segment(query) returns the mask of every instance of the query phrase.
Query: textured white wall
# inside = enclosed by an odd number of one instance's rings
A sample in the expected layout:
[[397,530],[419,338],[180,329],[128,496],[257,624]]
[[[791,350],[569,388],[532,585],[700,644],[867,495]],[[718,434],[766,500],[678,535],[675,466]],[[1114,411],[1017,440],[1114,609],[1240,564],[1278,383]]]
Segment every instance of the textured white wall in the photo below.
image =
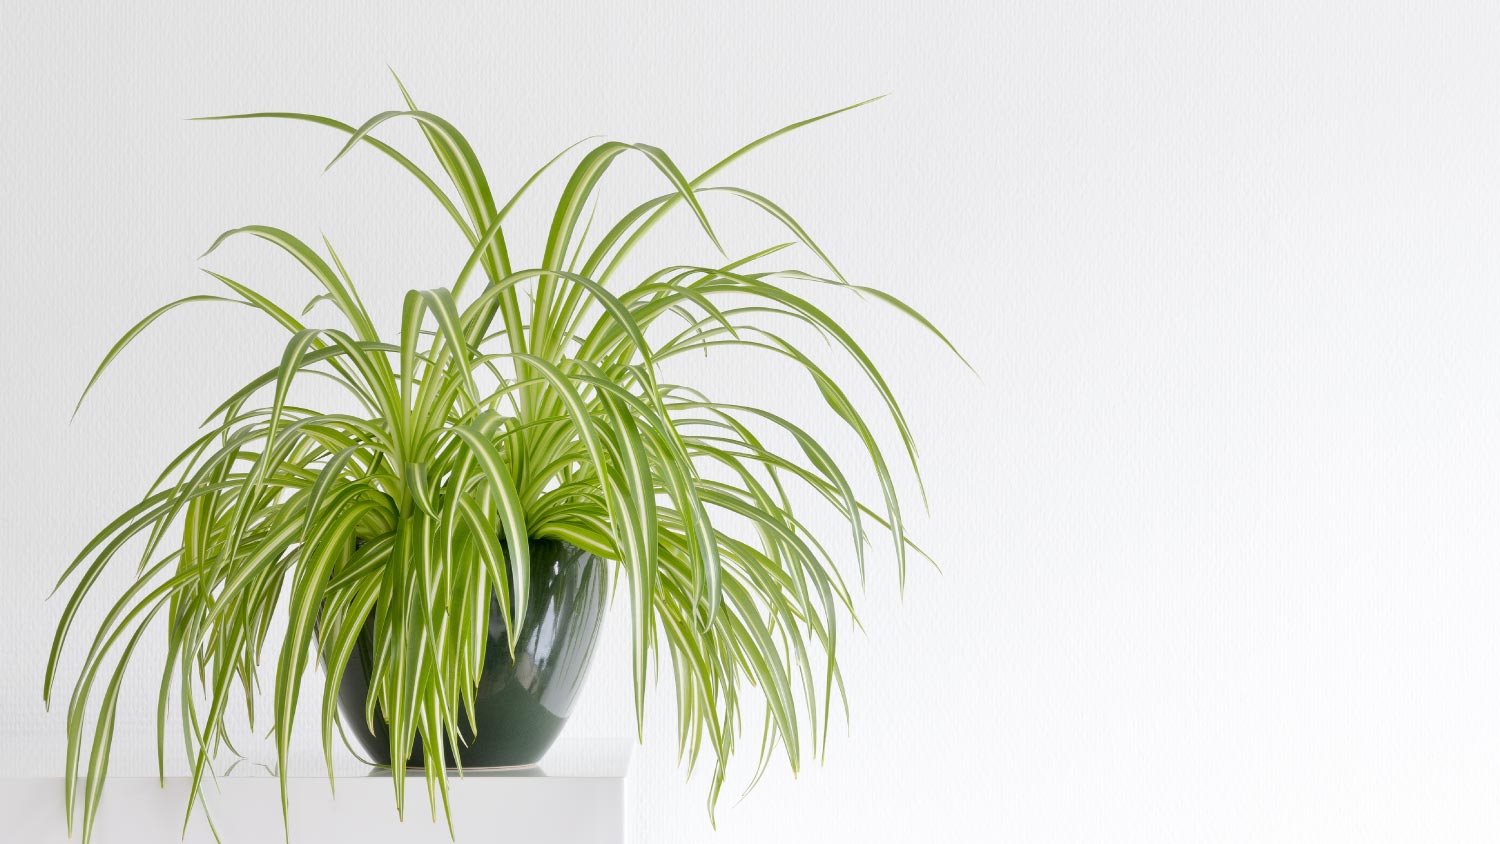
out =
[[[975,380],[895,319],[854,305],[840,310],[871,343],[912,416],[928,471],[932,516],[915,527],[947,572],[916,571],[901,602],[888,567],[874,576],[863,603],[867,636],[850,638],[845,656],[853,724],[797,782],[777,767],[743,804],[729,797],[710,836],[701,777],[685,785],[674,762],[670,685],[656,694],[630,797],[638,841],[1136,840],[1492,840],[1500,835],[1499,567],[1500,423],[1500,155],[1500,15],[1489,6],[1143,4],[1135,11],[1069,4],[625,4],[485,3],[451,9],[261,2],[223,11],[58,3],[0,7],[0,340],[3,344],[0,775],[60,770],[63,719],[40,711],[38,684],[57,603],[41,603],[50,580],[88,534],[132,499],[228,385],[275,358],[277,331],[246,314],[211,311],[168,320],[140,341],[70,426],[71,401],[114,336],[157,302],[208,288],[193,259],[222,228],[260,221],[335,240],[389,327],[402,289],[445,283],[464,251],[417,189],[370,153],[320,174],[338,139],[309,126],[187,124],[188,115],[275,107],[362,118],[396,103],[384,64],[400,69],[422,103],[450,116],[472,136],[498,185],[513,185],[564,144],[593,132],[663,145],[691,170],[761,131],[877,92],[890,99],[765,150],[728,175],[779,198],[815,231],[849,276],[902,295],[951,332],[984,377]],[[574,735],[628,735],[631,730],[623,607],[571,730]],[[240,244],[206,263],[298,300],[306,283],[266,251]],[[810,392],[739,371],[725,388],[818,415]],[[147,729],[147,706],[125,705],[121,732]],[[121,755],[138,758],[146,739],[123,736]],[[622,187],[645,185],[647,173],[625,170]]]

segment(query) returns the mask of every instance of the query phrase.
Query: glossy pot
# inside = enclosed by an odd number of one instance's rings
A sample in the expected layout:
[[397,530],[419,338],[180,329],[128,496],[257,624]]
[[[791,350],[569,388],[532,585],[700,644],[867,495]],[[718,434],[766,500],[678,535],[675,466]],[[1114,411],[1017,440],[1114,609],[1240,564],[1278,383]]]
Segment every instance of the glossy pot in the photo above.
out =
[[[529,604],[512,660],[507,645],[507,627],[492,594],[485,661],[475,695],[477,733],[471,733],[467,715],[461,712],[458,718],[462,739],[459,756],[464,768],[525,766],[538,762],[561,731],[585,677],[605,612],[606,596],[605,564],[602,560],[571,545],[553,540],[532,540]],[[363,630],[341,678],[338,703],[345,730],[371,760],[383,766],[391,763],[388,732],[377,708],[374,732],[366,729],[365,707],[374,652],[372,615]],[[418,736],[407,765],[424,766],[422,744]],[[447,759],[453,760],[453,748],[447,747]]]

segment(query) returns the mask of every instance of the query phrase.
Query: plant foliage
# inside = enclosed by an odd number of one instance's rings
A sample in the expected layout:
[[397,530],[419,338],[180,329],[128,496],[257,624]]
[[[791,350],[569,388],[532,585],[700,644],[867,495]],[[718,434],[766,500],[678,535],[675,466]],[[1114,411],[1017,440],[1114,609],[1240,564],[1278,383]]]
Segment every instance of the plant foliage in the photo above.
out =
[[[256,225],[226,231],[214,244],[255,237],[300,263],[342,318],[339,327],[313,327],[246,284],[207,269],[223,290],[173,301],[143,318],[108,352],[88,387],[138,333],[174,307],[206,301],[244,304],[273,319],[290,334],[278,364],[230,394],[141,499],[96,535],[62,574],[58,586],[74,583],[57,628],[43,687],[50,706],[64,647],[90,589],[130,541],[136,576],[93,631],[67,710],[66,808],[71,831],[81,771],[83,837],[89,840],[107,767],[122,676],[146,629],[159,620],[167,631],[156,723],[158,765],[162,769],[169,709],[176,705],[193,777],[188,818],[217,753],[229,745],[225,711],[238,696],[255,722],[259,664],[268,641],[276,652],[270,713],[286,812],[285,770],[300,691],[311,664],[326,665],[320,706],[322,750],[332,765],[338,682],[361,628],[373,612],[377,655],[365,717],[388,721],[397,811],[405,802],[405,762],[417,738],[434,754],[458,741],[460,712],[471,711],[493,593],[511,632],[525,614],[529,565],[525,537],[559,539],[617,563],[628,592],[633,634],[634,701],[639,729],[652,654],[667,654],[676,691],[679,749],[691,768],[706,745],[712,755],[711,812],[742,729],[742,696],[752,687],[764,698],[758,776],[780,748],[793,770],[826,739],[832,696],[844,694],[836,656],[840,612],[852,612],[850,594],[833,554],[794,512],[788,485],[802,485],[843,515],[862,579],[869,530],[888,532],[903,583],[909,542],[887,456],[836,378],[768,324],[799,323],[848,356],[878,394],[914,471],[913,439],[886,383],[856,339],[803,295],[810,285],[829,285],[893,305],[936,333],[927,321],[887,294],[848,283],[790,214],[759,193],[711,182],[725,167],[770,140],[846,109],[787,126],[743,146],[692,179],[656,146],[602,141],[583,151],[555,207],[539,267],[513,268],[502,224],[520,197],[566,150],[500,205],[468,141],[449,121],[417,107],[402,88],[407,105],[355,126],[310,114],[271,112],[208,119],[266,118],[318,124],[347,137],[334,162],[359,147],[382,154],[422,184],[471,244],[467,260],[451,285],[406,293],[398,336],[382,339],[331,244],[321,251],[278,228]],[[790,361],[809,377],[861,446],[880,485],[881,507],[867,506],[817,437],[767,409],[714,401],[696,389],[662,380],[663,361],[726,347],[749,349]],[[671,265],[625,285],[615,280],[620,263],[666,214],[684,205],[713,244],[719,243],[699,199],[713,194],[748,202],[784,226],[794,239],[717,266]],[[625,155],[641,157],[659,172],[664,188],[605,229],[584,214],[608,169]],[[393,121],[416,122],[453,192],[372,132]],[[292,383],[315,376],[340,385],[359,412],[324,412],[293,403]],[[798,244],[820,261],[818,272],[753,269]],[[448,801],[444,765],[425,767],[429,801]],[[768,429],[796,449],[775,449],[762,440]],[[714,519],[749,526],[731,536]]]

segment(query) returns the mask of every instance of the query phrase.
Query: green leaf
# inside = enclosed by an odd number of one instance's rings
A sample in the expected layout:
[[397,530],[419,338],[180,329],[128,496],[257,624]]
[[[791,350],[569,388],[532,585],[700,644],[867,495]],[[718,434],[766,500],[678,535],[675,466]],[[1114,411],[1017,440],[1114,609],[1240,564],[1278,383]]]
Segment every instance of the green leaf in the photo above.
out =
[[88,393],[111,362],[137,335],[162,315],[184,304],[211,301],[245,304],[236,300],[223,297],[210,295],[193,295],[176,300],[160,307],[138,322],[117,341],[97,367],[75,405],[72,415],[76,415]]
[[252,225],[229,230],[222,233],[200,257],[205,257],[217,250],[226,240],[242,234],[248,234],[270,242],[290,254],[324,286],[334,303],[349,320],[360,340],[375,341],[378,336],[367,314],[353,292],[325,261],[303,242],[285,231],[270,226]]
[[524,510],[513,480],[501,457],[488,437],[472,426],[458,426],[451,429],[453,434],[463,440],[490,484],[490,490],[495,493],[500,510],[501,523],[507,540],[508,558],[511,566],[510,577],[513,588],[514,623],[510,628],[512,650],[526,613],[530,579],[529,537]]

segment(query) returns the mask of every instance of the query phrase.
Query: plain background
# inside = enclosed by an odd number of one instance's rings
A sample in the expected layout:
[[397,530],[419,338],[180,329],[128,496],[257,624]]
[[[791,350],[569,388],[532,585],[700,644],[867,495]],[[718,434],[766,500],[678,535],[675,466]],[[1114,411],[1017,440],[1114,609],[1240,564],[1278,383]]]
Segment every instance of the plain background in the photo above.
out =
[[[777,198],[810,228],[850,278],[901,295],[946,329],[981,374],[977,379],[902,320],[854,302],[837,311],[872,348],[910,414],[922,452],[932,512],[913,527],[946,571],[914,570],[902,599],[888,558],[879,558],[842,658],[853,708],[850,724],[795,781],[780,763],[743,803],[731,791],[711,833],[702,775],[686,783],[676,762],[670,681],[654,693],[629,793],[637,841],[1456,841],[1500,838],[1500,567],[1500,380],[1500,49],[1500,11],[1490,4],[1156,4],[704,3],[242,4],[231,10],[6,1],[0,8],[0,317],[4,385],[0,445],[0,775],[61,771],[64,718],[42,712],[38,684],[59,602],[42,602],[52,579],[88,535],[133,500],[222,394],[279,355],[278,329],[237,310],[174,315],[140,339],[70,425],[71,405],[100,355],[135,318],[169,298],[211,289],[195,258],[220,230],[256,221],[333,239],[390,330],[401,290],[448,283],[467,250],[416,186],[370,152],[322,173],[340,138],[313,126],[185,123],[193,115],[280,107],[356,121],[400,104],[385,65],[397,67],[422,105],[449,116],[471,136],[498,187],[515,185],[558,149],[590,133],[659,144],[692,172],[762,131],[879,93],[887,100],[782,140],[724,176]],[[619,606],[569,735],[630,736],[626,612]],[[808,418],[853,460],[806,385],[725,363],[718,384]],[[299,304],[309,283],[268,251],[244,243],[201,261]],[[121,759],[147,748],[151,686],[143,671],[121,709]],[[627,165],[611,196],[657,187],[643,165]],[[513,239],[534,244],[547,205],[528,203]],[[750,225],[732,245],[747,250],[777,235]],[[667,229],[667,246],[703,247],[687,226]],[[420,151],[411,126],[385,136]]]

